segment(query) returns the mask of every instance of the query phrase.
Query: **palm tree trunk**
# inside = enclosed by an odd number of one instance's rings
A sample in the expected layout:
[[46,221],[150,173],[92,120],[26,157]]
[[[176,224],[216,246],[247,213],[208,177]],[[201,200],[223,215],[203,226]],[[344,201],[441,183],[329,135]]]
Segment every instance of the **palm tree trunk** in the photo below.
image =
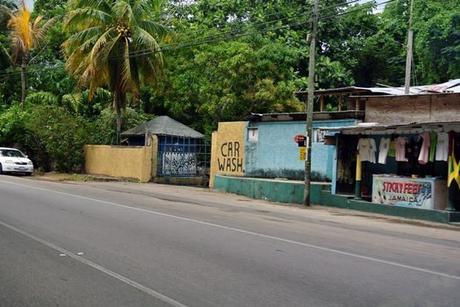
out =
[[25,101],[27,88],[27,67],[26,62],[27,61],[23,60],[21,66],[21,100],[20,102],[21,110],[22,108],[23,110]]
[[116,111],[116,144],[119,145],[120,143],[122,124],[122,109],[124,105],[124,100],[123,93],[119,90],[117,90],[114,94],[114,107]]
[[119,145],[120,143],[121,133],[122,121],[122,117],[121,110],[117,109],[116,127],[116,134],[117,132],[116,140],[116,144]]

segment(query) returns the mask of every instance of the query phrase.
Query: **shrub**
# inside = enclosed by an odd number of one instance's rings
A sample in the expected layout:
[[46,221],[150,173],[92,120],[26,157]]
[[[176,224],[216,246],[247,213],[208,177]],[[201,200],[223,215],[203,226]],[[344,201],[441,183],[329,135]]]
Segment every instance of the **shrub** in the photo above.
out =
[[88,123],[82,118],[77,116],[73,116],[66,112],[64,108],[57,106],[44,105],[36,107],[29,112],[25,124],[26,129],[33,135],[38,142],[34,148],[43,148],[47,156],[50,165],[45,165],[45,169],[49,169],[67,172],[71,171],[76,172],[81,171],[83,163],[83,146],[87,143],[90,138]]

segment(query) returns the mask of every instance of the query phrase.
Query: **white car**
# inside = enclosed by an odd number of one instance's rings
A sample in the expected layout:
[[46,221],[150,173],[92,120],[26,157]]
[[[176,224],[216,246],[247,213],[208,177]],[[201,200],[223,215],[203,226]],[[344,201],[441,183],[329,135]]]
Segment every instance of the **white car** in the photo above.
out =
[[0,147],[0,174],[8,172],[9,173],[22,173],[27,175],[31,175],[34,171],[34,167],[32,161],[25,155],[20,151],[16,149],[12,148],[8,148]]

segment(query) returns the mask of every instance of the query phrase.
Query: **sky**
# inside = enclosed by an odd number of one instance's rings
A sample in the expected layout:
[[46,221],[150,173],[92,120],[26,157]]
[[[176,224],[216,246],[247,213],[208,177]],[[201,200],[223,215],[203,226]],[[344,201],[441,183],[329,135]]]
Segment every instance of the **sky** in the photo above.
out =
[[[25,0],[27,5],[28,5],[29,8],[33,9],[33,6],[34,0]],[[381,3],[387,1],[385,0],[377,0],[377,3]],[[361,0],[360,2],[362,3],[371,1],[369,0]]]
[[25,0],[26,4],[28,8],[33,9],[33,6],[34,0]]

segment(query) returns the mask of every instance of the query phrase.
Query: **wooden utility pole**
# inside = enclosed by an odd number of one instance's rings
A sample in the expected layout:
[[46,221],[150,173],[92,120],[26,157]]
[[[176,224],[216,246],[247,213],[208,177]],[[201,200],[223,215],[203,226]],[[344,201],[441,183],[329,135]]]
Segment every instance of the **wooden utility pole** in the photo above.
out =
[[405,95],[406,95],[410,94],[411,76],[412,67],[413,51],[413,27],[412,29],[413,16],[414,0],[411,0],[410,7],[410,14],[409,19],[408,34],[407,51],[406,60],[405,81]]
[[316,45],[316,41],[318,18],[318,10],[319,4],[318,0],[313,0],[312,24],[312,28],[310,38],[309,65],[308,87],[307,108],[306,106],[307,115],[306,124],[307,132],[306,147],[305,174],[304,201],[304,206],[310,206],[311,176],[311,154],[313,127],[312,123],[313,119],[314,92],[315,88],[315,65]]

